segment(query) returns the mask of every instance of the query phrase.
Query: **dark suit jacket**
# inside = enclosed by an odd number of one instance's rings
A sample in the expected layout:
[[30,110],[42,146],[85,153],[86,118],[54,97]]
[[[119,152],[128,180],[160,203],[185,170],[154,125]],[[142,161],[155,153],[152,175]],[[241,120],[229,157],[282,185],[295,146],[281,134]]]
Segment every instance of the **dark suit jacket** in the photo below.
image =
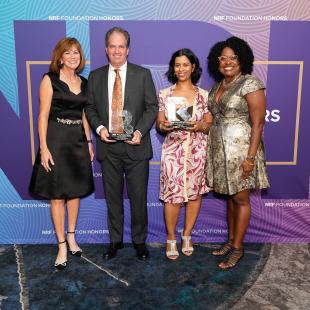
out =
[[[127,70],[124,101],[124,110],[128,111],[133,115],[132,124],[135,130],[139,130],[142,134],[141,144],[137,145],[131,145],[124,143],[129,157],[134,160],[139,160],[150,159],[152,156],[152,149],[150,136],[149,132],[156,117],[158,110],[158,104],[155,87],[149,70],[135,64],[127,63]],[[108,76],[109,64],[91,72],[88,81],[88,102],[85,109],[86,114],[91,126],[95,131],[101,125],[105,126],[108,130],[109,124],[109,111],[108,88]],[[102,161],[105,157],[111,144],[100,141],[102,140],[97,135],[96,156],[98,161]]]

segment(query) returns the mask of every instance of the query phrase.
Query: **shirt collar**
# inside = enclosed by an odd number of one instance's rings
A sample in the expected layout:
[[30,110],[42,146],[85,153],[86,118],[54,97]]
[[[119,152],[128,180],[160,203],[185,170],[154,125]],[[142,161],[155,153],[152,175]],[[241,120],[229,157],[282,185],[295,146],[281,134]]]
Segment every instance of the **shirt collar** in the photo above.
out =
[[[119,66],[119,70],[122,71],[126,71],[127,69],[127,60],[120,68]],[[109,70],[113,71],[117,68],[114,67],[109,63]]]

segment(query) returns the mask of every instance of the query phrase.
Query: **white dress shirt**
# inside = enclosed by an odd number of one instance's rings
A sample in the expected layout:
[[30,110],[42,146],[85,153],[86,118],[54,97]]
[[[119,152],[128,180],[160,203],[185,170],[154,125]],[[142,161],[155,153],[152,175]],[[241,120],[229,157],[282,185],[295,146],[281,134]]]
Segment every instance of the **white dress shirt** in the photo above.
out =
[[[113,89],[116,75],[115,68],[110,64],[109,63],[108,78],[108,90],[109,110],[109,129],[111,128],[112,102]],[[124,104],[125,84],[126,84],[127,64],[127,60],[122,66],[117,69],[121,70],[119,72],[121,78],[122,86],[122,90],[123,104]],[[95,130],[99,136],[100,130],[105,126],[101,125]]]

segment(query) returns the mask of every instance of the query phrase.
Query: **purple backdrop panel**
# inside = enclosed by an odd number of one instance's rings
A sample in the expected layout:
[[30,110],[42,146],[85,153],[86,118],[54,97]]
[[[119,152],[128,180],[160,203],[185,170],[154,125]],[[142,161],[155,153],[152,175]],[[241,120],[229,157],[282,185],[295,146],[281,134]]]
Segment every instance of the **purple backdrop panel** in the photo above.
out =
[[[293,93],[296,89],[297,72],[282,72],[276,73],[274,66],[269,66],[268,71],[267,96],[268,104],[281,104],[281,120],[278,127],[279,133],[275,136],[271,135],[265,138],[270,140],[267,146],[267,160],[278,158],[278,146],[284,153],[282,158],[286,158],[291,155],[292,142],[292,138],[287,128],[291,131],[297,125],[299,129],[297,139],[297,161],[296,165],[289,165],[269,166],[269,174],[271,183],[271,187],[265,196],[267,198],[298,199],[308,199],[309,187],[310,149],[308,143],[309,139],[310,125],[308,118],[310,114],[310,105],[308,104],[310,93],[310,88],[306,85],[310,85],[310,71],[309,62],[305,61],[303,70],[300,109],[300,119],[298,124],[296,124],[296,97]],[[310,54],[310,45],[307,43],[310,39],[310,22],[288,22],[271,22],[270,33],[269,60],[280,61],[300,61],[308,58]],[[289,98],[286,98],[280,94],[287,94]],[[283,98],[279,103],[279,95]],[[291,89],[292,91],[291,95],[287,93]],[[292,114],[288,115],[287,110]]]
[[[269,162],[293,162],[296,120],[298,92],[299,66],[297,65],[269,65],[268,70],[268,83],[267,94],[268,100],[267,105],[269,110],[275,110],[279,109],[279,119],[270,118],[270,121],[265,125],[264,137],[267,147],[267,158]],[[282,86],[286,84],[286,88]],[[283,137],[285,137],[285,141],[283,141]]]
[[[10,128],[10,136],[3,130],[1,136],[8,150],[1,155],[1,167],[22,198],[29,199],[28,189],[28,185],[32,169],[30,139],[30,135],[29,118],[26,69],[26,61],[35,60],[49,60],[51,56],[51,52],[58,40],[66,35],[65,22],[24,21],[15,21],[14,24],[16,51],[17,74],[18,80],[19,98],[20,114],[19,118],[10,110],[8,105],[3,97],[1,99],[0,110],[0,121],[5,128]],[[35,97],[34,105],[37,105],[37,98]],[[35,78],[35,84],[38,84],[37,78]],[[23,177],[19,174],[23,171]]]
[[[310,106],[307,101],[310,96],[310,73],[309,62],[305,61],[300,65],[295,63],[287,64],[268,64],[267,91],[268,110],[272,111],[279,110],[278,117],[269,117],[265,129],[265,138],[267,153],[267,161],[272,163],[268,168],[272,188],[263,194],[266,199],[262,200],[260,193],[255,191],[251,196],[252,210],[252,218],[246,238],[247,242],[309,242],[310,209],[309,196],[309,182],[310,150],[308,145],[310,128],[308,117],[310,113]],[[0,92],[0,121],[5,129],[0,132],[2,142],[6,148],[0,158],[0,166],[22,199],[29,199],[28,184],[32,168],[31,155],[29,113],[29,102],[33,111],[35,151],[38,147],[37,132],[37,118],[39,110],[38,92],[40,80],[48,65],[42,63],[30,65],[27,77],[26,61],[50,61],[51,53],[57,41],[66,35],[66,22],[28,21],[14,21],[20,113],[17,117],[4,97]],[[209,89],[213,83],[206,75],[206,56],[214,43],[231,35],[227,31],[215,25],[192,21],[123,21],[119,22],[90,22],[91,67],[94,69],[108,63],[105,54],[104,37],[106,30],[116,25],[124,27],[130,32],[132,39],[129,60],[150,68],[157,90],[169,85],[164,77],[171,54],[176,50],[183,47],[189,47],[199,56],[204,72],[200,86]],[[56,242],[50,217],[48,205],[36,200],[37,208],[2,209],[3,214],[7,217],[5,242]],[[306,60],[310,54],[310,22],[271,22],[269,53],[269,61],[299,61]],[[96,183],[96,194],[82,200],[77,230],[80,242],[109,242],[109,238],[106,220],[107,212],[104,197],[100,165],[94,161],[94,175]],[[163,203],[158,199],[159,185],[159,165],[163,138],[152,128],[151,133],[154,156],[150,163],[150,174],[148,192],[149,233],[148,242],[164,242],[166,237],[163,216]],[[200,214],[193,233],[194,242],[221,241],[227,237],[226,212],[225,200],[211,193],[204,197]],[[130,226],[130,206],[125,187],[125,228],[124,241],[131,242]],[[183,207],[177,227],[178,232],[182,229],[184,209]],[[303,64],[302,84],[298,85],[300,69]],[[32,101],[28,95],[28,85],[31,93]],[[300,107],[300,118],[295,117]],[[300,90],[300,103],[296,101]],[[298,155],[294,163],[294,152]]]

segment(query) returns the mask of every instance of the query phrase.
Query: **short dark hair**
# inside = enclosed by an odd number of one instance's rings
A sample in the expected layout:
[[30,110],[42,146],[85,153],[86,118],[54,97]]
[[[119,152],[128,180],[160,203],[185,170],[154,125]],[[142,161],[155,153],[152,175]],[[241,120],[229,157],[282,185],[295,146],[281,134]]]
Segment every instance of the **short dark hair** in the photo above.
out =
[[178,50],[172,54],[169,64],[169,68],[167,72],[165,74],[167,77],[168,81],[174,84],[176,83],[178,79],[175,75],[174,69],[175,61],[176,57],[185,56],[188,58],[192,65],[194,65],[194,70],[191,75],[191,80],[194,85],[199,81],[202,71],[199,61],[198,57],[189,49],[185,48]]
[[240,38],[233,36],[224,41],[217,42],[210,50],[208,57],[207,56],[208,62],[208,72],[211,77],[217,82],[221,81],[224,77],[219,70],[219,60],[218,58],[221,54],[224,48],[228,47],[231,48],[238,57],[240,68],[242,74],[251,74],[253,70],[254,57],[253,52],[251,48],[247,42]]
[[112,34],[116,32],[119,33],[123,34],[126,40],[126,47],[129,48],[130,44],[130,35],[127,30],[124,29],[120,27],[114,27],[110,29],[109,29],[106,34],[105,37],[105,46],[108,47],[109,43],[109,39]]

